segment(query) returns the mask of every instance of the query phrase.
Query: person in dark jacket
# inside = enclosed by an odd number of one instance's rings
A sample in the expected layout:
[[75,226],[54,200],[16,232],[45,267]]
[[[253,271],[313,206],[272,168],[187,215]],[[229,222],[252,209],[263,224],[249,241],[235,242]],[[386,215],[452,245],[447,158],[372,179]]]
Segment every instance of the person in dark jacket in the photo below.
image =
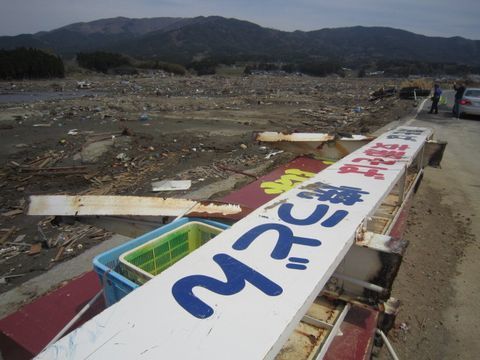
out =
[[436,113],[434,114],[438,114],[438,103],[439,103],[442,92],[442,91],[439,85],[435,83],[433,93],[432,99],[431,97],[432,103],[431,108],[429,112],[430,114],[434,112]]
[[455,95],[455,100],[454,105],[452,110],[453,114],[458,115],[459,109],[459,103],[462,98],[465,91],[465,87],[463,84],[457,85],[455,82],[453,86],[453,87],[456,92]]

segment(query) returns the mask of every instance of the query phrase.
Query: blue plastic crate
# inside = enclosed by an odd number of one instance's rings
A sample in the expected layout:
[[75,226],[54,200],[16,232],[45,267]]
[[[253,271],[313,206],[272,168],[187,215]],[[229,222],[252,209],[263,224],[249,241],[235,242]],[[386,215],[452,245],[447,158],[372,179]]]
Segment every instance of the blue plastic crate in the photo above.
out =
[[93,261],[94,270],[96,271],[104,288],[107,305],[107,307],[117,302],[122,298],[135,289],[140,286],[126,277],[122,273],[122,268],[120,264],[119,257],[126,252],[142,245],[164,234],[190,222],[199,222],[226,230],[230,226],[217,222],[208,220],[191,218],[182,218],[172,223],[165,225],[160,228],[150,232],[119,246],[103,253],[95,257]]

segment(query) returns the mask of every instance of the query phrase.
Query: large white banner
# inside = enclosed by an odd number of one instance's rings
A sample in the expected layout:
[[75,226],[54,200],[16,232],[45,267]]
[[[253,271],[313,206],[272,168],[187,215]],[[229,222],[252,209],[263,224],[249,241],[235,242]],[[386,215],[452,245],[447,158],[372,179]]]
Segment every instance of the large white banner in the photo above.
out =
[[354,242],[355,234],[364,219],[374,212],[431,135],[431,130],[423,128],[400,127],[383,135],[295,188],[277,197],[236,224],[135,291],[41,353],[38,359],[257,359],[274,358]]

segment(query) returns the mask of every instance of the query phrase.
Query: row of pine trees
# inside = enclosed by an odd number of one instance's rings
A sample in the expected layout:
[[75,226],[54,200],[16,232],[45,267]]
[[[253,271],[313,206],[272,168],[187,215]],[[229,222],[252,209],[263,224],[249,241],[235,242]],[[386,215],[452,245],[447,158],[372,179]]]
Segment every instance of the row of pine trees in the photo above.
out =
[[26,48],[18,48],[13,50],[0,50],[0,79],[8,80],[19,79],[33,79],[59,77],[64,77],[65,73],[65,70],[63,62],[58,56],[52,55],[38,49]]

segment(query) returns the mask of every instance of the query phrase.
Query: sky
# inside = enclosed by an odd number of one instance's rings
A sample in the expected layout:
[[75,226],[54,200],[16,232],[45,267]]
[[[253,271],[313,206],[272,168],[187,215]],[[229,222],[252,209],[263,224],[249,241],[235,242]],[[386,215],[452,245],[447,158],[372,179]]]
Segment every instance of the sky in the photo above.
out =
[[446,37],[459,36],[471,39],[480,39],[480,0],[329,0],[165,0],[0,0],[0,35],[16,35],[22,33],[34,33],[40,31],[47,31],[76,22],[85,22],[105,18],[120,16],[136,18],[147,17],[187,17],[217,15],[251,21],[262,26],[288,31],[299,30],[305,31],[326,28],[362,25],[367,26],[387,26],[406,30],[425,35]]

